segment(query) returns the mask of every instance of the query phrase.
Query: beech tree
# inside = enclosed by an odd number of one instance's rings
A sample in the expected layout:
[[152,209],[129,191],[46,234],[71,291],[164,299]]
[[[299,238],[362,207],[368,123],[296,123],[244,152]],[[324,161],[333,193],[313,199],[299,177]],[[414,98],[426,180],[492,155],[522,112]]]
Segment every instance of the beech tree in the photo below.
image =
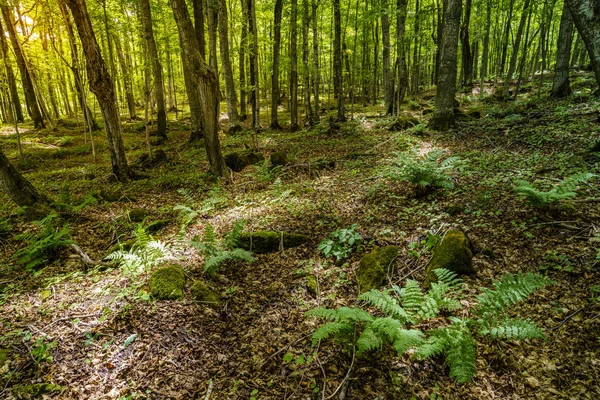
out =
[[33,207],[40,203],[48,203],[49,201],[46,197],[40,194],[32,184],[19,173],[17,169],[12,166],[1,148],[0,150],[0,188],[9,196],[12,201],[20,207]]
[[218,26],[221,61],[226,90],[226,101],[229,120],[229,132],[232,133],[241,130],[239,115],[237,109],[237,95],[235,90],[235,86],[232,65],[230,59],[229,41],[228,32],[228,18],[226,0],[219,0],[218,8]]
[[573,20],[566,1],[565,1],[563,6],[561,19],[560,23],[559,34],[557,41],[557,50],[556,57],[555,72],[551,94],[554,97],[564,97],[569,96],[572,92],[570,86],[569,77],[571,46],[573,35]]

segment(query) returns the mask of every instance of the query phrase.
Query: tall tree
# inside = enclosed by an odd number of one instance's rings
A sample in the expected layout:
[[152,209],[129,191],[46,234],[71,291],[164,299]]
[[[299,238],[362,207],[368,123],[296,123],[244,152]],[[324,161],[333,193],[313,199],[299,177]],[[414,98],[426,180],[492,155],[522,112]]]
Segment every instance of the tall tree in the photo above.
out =
[[554,97],[564,97],[568,96],[572,93],[569,80],[570,57],[570,53],[573,34],[573,21],[566,0],[563,6],[558,38],[557,45],[555,72],[551,94]]
[[396,5],[396,37],[397,57],[396,61],[397,79],[397,86],[394,101],[396,113],[399,113],[400,104],[403,102],[408,85],[408,81],[404,41],[407,10],[407,0],[397,0]]
[[290,23],[291,27],[290,48],[290,81],[289,85],[290,97],[290,130],[293,132],[299,129],[298,118],[298,106],[297,102],[298,98],[298,81],[297,58],[297,0],[291,0],[291,10]]
[[530,4],[530,0],[525,0],[517,32],[515,36],[515,40],[513,46],[511,57],[509,65],[509,69],[504,81],[503,88],[503,97],[508,99],[509,95],[509,86],[516,68],[519,51],[524,29],[530,10],[529,8]]
[[390,57],[391,49],[390,38],[389,9],[387,0],[382,0],[381,7],[381,23],[382,33],[383,55],[383,74],[384,98],[384,102],[387,116],[392,113],[393,104],[393,86],[391,80],[391,72]]
[[309,9],[308,0],[303,0],[302,5],[302,30],[303,34],[302,39],[303,68],[304,104],[306,117],[305,124],[312,125],[314,122],[314,118],[310,99],[311,95],[310,80],[309,53],[309,40],[308,36],[310,20],[309,17]]
[[344,102],[344,96],[342,82],[342,70],[341,37],[341,19],[340,0],[333,0],[334,22],[334,59],[333,63],[334,75],[334,80],[335,94],[337,98],[337,120],[341,122],[345,121]]
[[270,128],[276,130],[280,130],[281,127],[278,121],[278,109],[280,97],[279,78],[281,35],[281,25],[283,6],[283,0],[276,0],[274,10],[274,22],[273,53],[273,64],[271,80],[272,89],[271,100],[271,119]]
[[315,123],[318,123],[320,119],[320,99],[319,86],[320,82],[319,59],[319,40],[318,35],[317,12],[318,5],[316,0],[312,0],[311,6],[312,12],[312,19],[313,41],[313,76],[314,82],[313,86],[314,92],[315,115],[314,117]]
[[144,33],[144,37],[148,51],[148,55],[151,63],[156,103],[157,107],[157,131],[156,133],[160,140],[167,140],[167,134],[165,102],[163,78],[162,73],[162,69],[155,42],[152,21],[151,9],[149,0],[140,0],[140,15]]
[[228,18],[226,0],[219,0],[218,26],[221,62],[226,88],[226,99],[229,121],[229,132],[232,133],[241,130],[240,120],[237,108],[237,95],[235,89],[234,79],[232,66],[230,58],[230,54],[228,32]]
[[91,91],[95,94],[101,109],[111,157],[112,171],[117,180],[124,181],[128,180],[132,174],[128,165],[123,144],[121,122],[113,82],[103,58],[93,28],[85,0],[64,0],[70,9],[81,40],[86,61],[86,67]]
[[484,83],[487,76],[488,70],[488,63],[489,49],[491,22],[492,0],[486,0],[486,22],[483,43],[481,63],[480,82],[480,95],[483,96],[484,92]]
[[241,22],[241,36],[239,54],[239,70],[240,92],[240,120],[246,120],[247,116],[247,112],[246,108],[247,104],[246,87],[246,50],[248,43],[248,19],[243,17],[247,12],[247,0],[241,0],[242,15]]
[[258,35],[255,4],[255,0],[247,0],[248,23],[251,42],[249,48],[249,62],[250,84],[250,100],[252,108],[252,125],[253,129],[260,129],[260,108],[259,85],[258,56]]
[[227,168],[222,157],[219,141],[218,132],[219,99],[218,88],[218,80],[214,71],[209,67],[201,56],[197,39],[185,0],[170,0],[170,2],[178,29],[180,43],[183,50],[184,60],[188,65],[192,73],[188,75],[191,83],[186,87],[192,91],[188,93],[188,97],[196,96],[199,100],[201,106],[203,118],[204,141],[211,173],[217,176],[226,176]]
[[22,48],[15,27],[11,8],[6,5],[0,6],[7,32],[13,48],[20,74],[27,107],[28,113],[32,120],[36,129],[46,127],[34,85],[34,79],[28,61]]
[[10,60],[9,53],[8,45],[4,34],[4,30],[0,18],[0,47],[2,54],[6,76],[6,83],[7,83],[10,96],[10,100],[14,107],[16,118],[18,122],[23,122],[23,114],[21,104],[18,93],[14,74]]
[[206,46],[204,17],[204,5],[203,3],[207,0],[192,0],[194,20],[194,25],[197,41],[199,46],[199,50],[202,58],[205,59],[206,53]]
[[430,127],[436,130],[445,131],[455,124],[454,110],[457,102],[455,98],[456,90],[457,66],[457,46],[462,4],[462,0],[444,0],[443,27],[441,41],[441,48],[439,73],[436,91],[435,108],[432,120],[430,122]]
[[209,64],[211,68],[215,73],[218,78],[219,74],[218,70],[217,51],[217,40],[218,18],[218,7],[219,0],[207,0],[207,8],[206,12],[208,25],[209,37]]
[[[600,85],[600,7],[597,0],[567,0],[570,12],[576,27],[585,45],[598,85]],[[596,90],[596,94],[600,94],[600,90]]]
[[460,29],[461,50],[462,62],[462,85],[465,91],[470,92],[473,86],[473,60],[470,47],[470,39],[469,34],[471,15],[471,10],[472,0],[465,0],[464,14],[462,23]]

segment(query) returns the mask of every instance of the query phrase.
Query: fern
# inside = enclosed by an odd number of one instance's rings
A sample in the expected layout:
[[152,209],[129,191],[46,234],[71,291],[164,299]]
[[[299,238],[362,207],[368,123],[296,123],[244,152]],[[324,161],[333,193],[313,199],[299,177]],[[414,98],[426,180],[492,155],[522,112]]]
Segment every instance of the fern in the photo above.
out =
[[214,276],[222,265],[229,261],[240,262],[251,262],[255,260],[251,252],[237,247],[241,233],[245,225],[245,221],[239,219],[234,225],[233,229],[226,235],[225,239],[219,241],[215,231],[211,224],[207,224],[201,239],[196,236],[190,241],[191,246],[199,250],[205,256],[204,269],[208,276]]
[[[550,283],[548,279],[538,274],[508,274],[493,282],[494,289],[482,289],[482,293],[477,297],[478,303],[472,310],[473,318],[451,316],[439,319],[440,311],[445,310],[451,313],[462,308],[461,302],[463,282],[456,274],[439,268],[435,273],[438,279],[425,294],[416,281],[408,280],[403,288],[395,287],[384,291],[372,290],[359,296],[359,300],[373,307],[383,315],[375,316],[360,308],[342,307],[336,310],[317,308],[309,311],[305,314],[328,321],[313,333],[313,344],[328,338],[333,338],[342,344],[353,344],[359,356],[379,350],[387,343],[400,357],[413,348],[416,359],[424,359],[445,354],[445,362],[449,369],[449,375],[458,382],[469,382],[475,374],[477,352],[474,334],[500,340],[544,339],[544,334],[531,320],[519,318],[510,319],[502,314],[505,309],[524,300],[536,290]],[[433,318],[439,324],[447,325],[431,329]],[[423,331],[420,327],[426,327],[430,330]]]
[[69,226],[65,225],[59,229],[57,226],[59,222],[58,215],[54,212],[52,212],[43,219],[34,223],[37,227],[37,231],[32,233],[26,233],[15,236],[15,239],[28,242],[26,246],[18,250],[13,256],[17,263],[23,266],[28,271],[32,271],[50,262],[58,257],[58,251],[63,248],[75,243],[71,238]]
[[577,196],[577,187],[593,178],[597,175],[590,173],[581,173],[570,176],[547,191],[539,190],[534,187],[531,183],[523,180],[518,180],[514,189],[517,193],[528,200],[533,207],[540,208],[547,208],[569,200]]

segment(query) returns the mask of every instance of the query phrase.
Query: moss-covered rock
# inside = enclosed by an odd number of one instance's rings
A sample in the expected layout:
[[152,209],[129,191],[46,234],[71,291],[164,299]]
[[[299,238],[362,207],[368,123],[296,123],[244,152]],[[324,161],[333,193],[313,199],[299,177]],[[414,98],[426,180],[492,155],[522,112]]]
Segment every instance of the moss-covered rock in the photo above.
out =
[[0,368],[4,365],[9,358],[9,354],[7,349],[1,348],[0,349]]
[[271,165],[274,167],[280,166],[284,166],[288,164],[289,160],[287,156],[284,152],[273,152],[270,157]]
[[149,214],[147,210],[141,208],[137,208],[132,210],[129,212],[129,217],[131,221],[136,222],[142,222],[148,215]]
[[218,293],[207,283],[201,280],[196,280],[190,289],[193,299],[214,308],[220,307],[221,303],[221,299]]
[[433,271],[439,268],[443,268],[454,272],[458,275],[464,275],[476,273],[472,264],[473,252],[473,248],[467,236],[464,232],[457,230],[449,230],[441,241],[436,246],[433,251],[433,256],[426,269],[426,278],[424,283],[424,287],[428,287],[431,283],[436,281],[436,277]]
[[146,226],[145,230],[150,234],[154,234],[165,228],[168,224],[170,220],[158,220],[150,223]]
[[22,399],[39,398],[47,394],[59,394],[66,389],[62,386],[50,383],[36,383],[34,384],[26,385],[22,385],[16,386],[12,388],[12,394],[18,399]]
[[172,266],[163,267],[155,271],[152,275],[150,281],[150,291],[153,297],[159,300],[173,300],[182,298],[186,280],[183,268],[177,265],[170,265]]
[[255,231],[253,232],[246,232],[241,234],[238,244],[239,247],[253,252],[259,254],[279,251],[281,243],[283,248],[291,248],[300,246],[308,240],[307,236],[301,234],[274,232],[276,231]]
[[370,253],[362,257],[356,272],[356,277],[360,293],[363,293],[372,289],[377,289],[384,283],[385,279],[388,274],[393,275],[395,271],[394,262],[398,253],[398,248],[395,246],[386,246],[381,248],[377,247]]
[[389,129],[391,131],[398,131],[407,129],[414,126],[418,125],[420,122],[419,120],[411,116],[401,116],[397,119],[396,119]]
[[247,150],[242,152],[236,152],[225,155],[224,158],[225,163],[232,171],[239,172],[249,165],[253,165],[265,160],[264,157],[261,153],[250,150]]
[[108,189],[102,189],[97,193],[97,197],[102,200],[108,202],[116,202],[120,200],[123,196],[122,192],[118,190],[113,191]]
[[314,297],[317,297],[319,293],[318,283],[316,277],[313,275],[309,275],[306,282],[307,292]]

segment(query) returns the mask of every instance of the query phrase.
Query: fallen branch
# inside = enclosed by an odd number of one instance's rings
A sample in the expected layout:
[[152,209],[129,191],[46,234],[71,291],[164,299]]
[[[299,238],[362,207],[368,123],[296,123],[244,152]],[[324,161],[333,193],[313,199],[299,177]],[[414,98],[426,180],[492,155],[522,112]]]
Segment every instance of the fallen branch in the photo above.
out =
[[103,266],[104,267],[111,267],[114,265],[111,263],[105,262],[92,260],[79,246],[75,244],[71,244],[71,248],[79,255],[87,270],[87,267]]

